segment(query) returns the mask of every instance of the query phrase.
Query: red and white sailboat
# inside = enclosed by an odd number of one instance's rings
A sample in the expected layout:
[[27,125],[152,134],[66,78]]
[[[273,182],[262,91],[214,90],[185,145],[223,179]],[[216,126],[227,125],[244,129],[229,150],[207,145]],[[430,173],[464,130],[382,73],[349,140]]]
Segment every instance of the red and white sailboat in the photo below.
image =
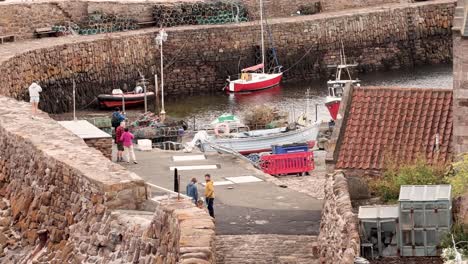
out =
[[[346,84],[350,83],[354,85],[360,86],[360,79],[353,80],[349,71],[349,67],[355,67],[359,64],[346,64],[346,58],[344,52],[344,48],[340,52],[340,64],[336,66],[337,68],[335,75],[335,80],[329,80],[327,83],[329,95],[326,98],[325,104],[333,120],[336,120],[338,115],[340,105]],[[342,79],[343,70],[345,70],[347,75],[349,79]]]
[[227,79],[228,84],[224,89],[228,92],[251,92],[265,89],[273,87],[279,85],[282,79],[283,75],[281,71],[281,67],[276,67],[279,71],[275,73],[265,73],[265,54],[264,35],[263,12],[263,2],[264,1],[260,0],[260,14],[261,36],[261,43],[262,63],[257,65],[242,69],[240,76],[240,79],[232,80],[229,78]]

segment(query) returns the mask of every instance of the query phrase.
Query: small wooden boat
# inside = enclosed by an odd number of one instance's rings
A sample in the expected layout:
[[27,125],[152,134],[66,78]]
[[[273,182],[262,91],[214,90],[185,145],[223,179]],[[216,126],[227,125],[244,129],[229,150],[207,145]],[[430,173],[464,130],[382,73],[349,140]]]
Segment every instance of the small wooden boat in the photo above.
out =
[[[126,106],[131,106],[140,105],[144,104],[145,97],[145,93],[140,93],[128,92],[130,93],[114,94],[101,94],[97,96],[98,100],[101,107],[109,108],[118,107],[122,107],[124,103]],[[147,101],[154,100],[155,96],[154,92],[147,92],[146,95]]]

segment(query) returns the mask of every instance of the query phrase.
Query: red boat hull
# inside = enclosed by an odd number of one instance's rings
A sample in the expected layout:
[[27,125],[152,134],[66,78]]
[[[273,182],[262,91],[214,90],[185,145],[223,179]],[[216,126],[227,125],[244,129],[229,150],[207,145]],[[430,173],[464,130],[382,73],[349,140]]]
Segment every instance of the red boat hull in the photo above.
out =
[[278,85],[281,81],[283,76],[282,74],[278,74],[278,76],[261,81],[255,82],[251,82],[241,83],[235,82],[229,83],[225,90],[228,92],[235,92],[233,93],[242,92],[253,92],[262,90],[270,88]]
[[[100,103],[102,107],[109,108],[122,107],[122,101],[101,101]],[[125,106],[128,107],[133,106],[140,105],[144,104],[144,100],[140,100],[136,101],[125,101]]]
[[336,120],[338,115],[341,100],[337,99],[337,100],[330,101],[325,103],[326,106],[333,120]]
[[[131,93],[127,93],[123,94],[102,94],[98,96],[98,99],[101,106],[106,108],[121,107],[123,106],[122,101],[122,97],[123,95],[124,99],[125,106],[132,106],[144,104],[144,93],[139,94]],[[153,92],[147,92],[146,95],[147,101],[150,102],[150,100],[154,100],[155,96]]]

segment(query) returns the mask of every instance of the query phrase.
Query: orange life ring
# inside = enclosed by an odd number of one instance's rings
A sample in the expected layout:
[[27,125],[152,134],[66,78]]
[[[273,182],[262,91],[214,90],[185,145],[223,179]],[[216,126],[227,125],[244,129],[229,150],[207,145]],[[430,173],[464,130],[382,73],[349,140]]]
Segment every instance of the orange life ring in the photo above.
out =
[[220,123],[215,126],[214,131],[216,135],[219,135],[219,129],[222,127],[224,127],[223,132],[224,135],[226,135],[230,133],[230,129],[228,124],[226,123]]

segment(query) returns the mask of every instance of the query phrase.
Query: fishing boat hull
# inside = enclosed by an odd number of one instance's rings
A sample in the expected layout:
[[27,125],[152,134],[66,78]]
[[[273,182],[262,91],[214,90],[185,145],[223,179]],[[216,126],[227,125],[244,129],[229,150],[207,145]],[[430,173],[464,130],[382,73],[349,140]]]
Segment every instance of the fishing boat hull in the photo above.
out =
[[279,85],[282,79],[283,75],[282,73],[269,74],[263,73],[251,73],[251,80],[243,80],[241,79],[230,81],[229,82],[225,89],[228,93],[232,93],[253,92],[262,90],[277,86]]
[[[123,94],[102,94],[97,97],[99,102],[100,106],[106,108],[121,107],[125,102],[125,106],[133,106],[140,105],[144,104],[145,97],[145,93],[134,94],[136,93],[127,93]],[[152,100],[154,100],[155,96],[156,95],[152,92],[147,92],[146,95],[147,101]],[[123,96],[123,101],[122,99]]]
[[326,100],[325,105],[327,108],[333,120],[336,120],[338,115],[339,110],[341,101],[341,98],[337,97],[332,97],[328,96]]
[[224,147],[245,155],[247,154],[271,151],[273,145],[278,145],[296,143],[302,143],[306,142],[311,144],[315,143],[318,132],[318,124],[313,124],[313,125],[295,130],[286,132],[280,132],[269,134],[262,136],[256,136],[241,138],[212,138],[206,141],[202,141],[200,147],[203,152],[211,152],[217,151],[210,146],[214,145]]

